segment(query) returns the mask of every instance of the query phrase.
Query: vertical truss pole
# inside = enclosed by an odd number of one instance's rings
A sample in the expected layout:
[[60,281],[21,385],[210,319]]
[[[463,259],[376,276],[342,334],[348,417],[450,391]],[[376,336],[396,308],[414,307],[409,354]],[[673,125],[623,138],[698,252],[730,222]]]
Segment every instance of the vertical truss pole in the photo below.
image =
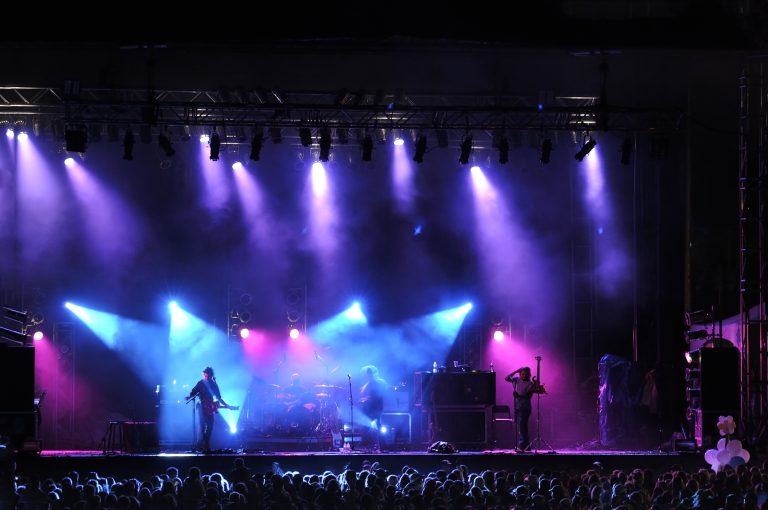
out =
[[741,385],[742,389],[741,412],[747,435],[757,443],[765,433],[768,404],[767,380],[768,376],[765,297],[766,286],[765,237],[766,213],[766,175],[768,168],[768,158],[764,153],[768,146],[768,89],[766,85],[765,64],[756,63],[748,65],[740,80],[739,167],[739,297],[741,356]]

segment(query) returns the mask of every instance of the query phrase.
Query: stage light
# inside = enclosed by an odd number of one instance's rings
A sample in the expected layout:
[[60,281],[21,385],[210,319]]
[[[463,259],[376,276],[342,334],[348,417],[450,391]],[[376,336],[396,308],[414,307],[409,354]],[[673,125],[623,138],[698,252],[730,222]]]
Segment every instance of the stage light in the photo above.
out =
[[13,129],[11,128],[7,128],[6,133],[7,138],[12,139],[15,137],[15,133]]
[[305,127],[301,127],[299,130],[300,141],[302,146],[307,147],[311,146],[312,142],[311,130]]
[[126,130],[123,141],[124,150],[123,159],[126,160],[133,160],[133,156],[134,138],[133,134],[130,128]]
[[415,151],[414,155],[413,160],[418,163],[422,163],[424,155],[426,151],[427,145],[427,140],[426,135],[420,134],[416,142],[415,147]]
[[552,142],[550,138],[546,138],[542,143],[541,149],[540,158],[541,163],[546,164],[550,163],[550,156],[552,149]]
[[401,136],[397,135],[394,139],[393,144],[397,146],[401,146],[404,145],[404,140]]
[[245,339],[249,337],[250,335],[250,329],[247,327],[241,327],[239,331],[239,335],[241,339]]
[[621,164],[625,165],[629,165],[631,161],[631,158],[633,150],[633,146],[631,138],[626,138],[623,142],[621,150]]
[[295,340],[299,338],[300,334],[299,328],[293,327],[289,329],[289,336],[290,338]]
[[508,162],[509,152],[509,142],[506,136],[501,136],[498,141],[499,159],[499,164],[505,164]]
[[254,161],[259,161],[260,157],[260,153],[263,143],[263,130],[260,128],[256,128],[254,135],[252,139],[251,144],[250,159]]
[[20,131],[18,134],[18,139],[21,140],[26,140],[28,139],[28,135],[26,131]]
[[580,150],[576,153],[574,157],[579,161],[583,161],[584,157],[586,157],[596,145],[596,141],[592,137],[588,135],[587,139]]
[[496,342],[500,342],[504,340],[505,335],[503,331],[499,329],[496,329],[493,333],[493,338]]
[[219,158],[220,146],[221,143],[219,134],[215,131],[211,134],[210,141],[210,160],[214,161],[218,161]]
[[363,138],[362,145],[362,161],[371,161],[372,157],[373,143],[372,137],[367,132]]
[[235,171],[243,170],[244,166],[241,161],[235,161],[231,166],[231,168]]
[[209,143],[210,139],[210,136],[207,134],[201,134],[199,138],[200,143]]
[[468,164],[470,154],[472,150],[472,137],[469,135],[467,135],[462,142],[460,148],[461,149],[460,154],[459,162],[462,164]]
[[65,166],[67,166],[69,167],[75,164],[75,162],[74,158],[70,157],[66,157],[64,161]]
[[44,337],[43,331],[39,331],[39,330],[34,332],[32,337],[34,341],[41,341]]
[[331,147],[331,137],[329,129],[323,129],[321,132],[319,144],[320,148],[319,159],[322,162],[326,162],[329,160],[329,156]]
[[158,143],[161,148],[168,157],[174,156],[175,152],[172,146],[171,142],[167,135],[163,134],[158,134]]
[[67,152],[74,152],[83,153],[86,151],[87,141],[87,131],[84,125],[70,127],[65,129],[65,144]]

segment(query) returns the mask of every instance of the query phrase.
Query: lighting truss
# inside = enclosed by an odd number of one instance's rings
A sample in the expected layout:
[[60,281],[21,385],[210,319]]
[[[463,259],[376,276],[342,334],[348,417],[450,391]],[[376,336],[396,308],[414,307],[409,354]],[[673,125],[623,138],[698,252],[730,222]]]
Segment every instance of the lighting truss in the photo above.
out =
[[[230,94],[225,90],[165,90],[149,92],[141,89],[83,89],[77,98],[65,95],[62,88],[0,87],[0,124],[44,125],[53,135],[60,124],[144,125],[148,105],[152,105],[156,118],[165,126],[259,126],[281,129],[286,133],[298,133],[298,128],[322,125],[329,128],[358,129],[384,128],[447,132],[452,145],[457,146],[468,129],[476,133],[476,144],[496,130],[596,130],[602,128],[617,131],[677,131],[682,112],[676,109],[654,108],[642,109],[609,105],[598,107],[598,96],[556,96],[543,108],[539,108],[539,96],[404,94],[395,102],[393,93],[380,98],[373,94],[362,94],[352,103],[338,105],[338,91],[281,91],[280,96],[251,92]],[[607,126],[597,126],[598,118],[606,118]],[[381,104],[390,104],[392,108],[383,108]]]

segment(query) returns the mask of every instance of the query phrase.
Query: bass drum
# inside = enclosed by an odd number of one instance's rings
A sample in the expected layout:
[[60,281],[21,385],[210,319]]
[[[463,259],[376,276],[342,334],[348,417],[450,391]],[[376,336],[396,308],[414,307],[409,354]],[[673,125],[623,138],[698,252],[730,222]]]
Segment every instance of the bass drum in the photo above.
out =
[[288,411],[286,417],[286,423],[289,435],[308,436],[313,432],[314,426],[314,412],[306,406],[298,405],[294,405]]

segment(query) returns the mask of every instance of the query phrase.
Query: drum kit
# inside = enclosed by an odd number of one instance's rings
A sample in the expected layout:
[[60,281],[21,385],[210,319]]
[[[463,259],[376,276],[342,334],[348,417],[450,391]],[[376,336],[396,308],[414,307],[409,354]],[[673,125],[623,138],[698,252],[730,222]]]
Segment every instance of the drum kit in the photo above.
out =
[[269,384],[271,396],[266,394],[267,400],[263,405],[262,432],[266,435],[297,437],[322,436],[328,436],[334,431],[339,430],[341,426],[338,400],[341,398],[342,388],[338,386],[326,384],[316,384],[308,388],[299,388],[292,386],[281,387],[275,384]]

